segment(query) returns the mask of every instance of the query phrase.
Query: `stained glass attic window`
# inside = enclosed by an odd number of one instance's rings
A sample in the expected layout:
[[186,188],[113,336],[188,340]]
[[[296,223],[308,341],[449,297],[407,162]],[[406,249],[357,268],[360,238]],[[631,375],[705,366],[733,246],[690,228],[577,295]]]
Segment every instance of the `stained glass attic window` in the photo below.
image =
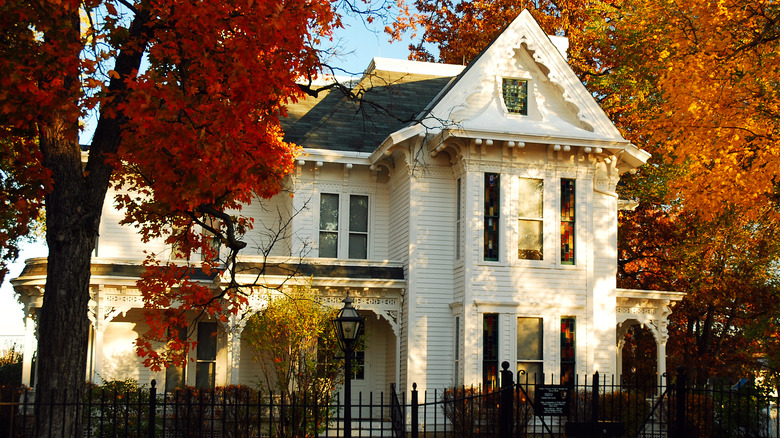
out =
[[508,112],[513,114],[528,115],[528,80],[502,78],[502,90],[504,102]]

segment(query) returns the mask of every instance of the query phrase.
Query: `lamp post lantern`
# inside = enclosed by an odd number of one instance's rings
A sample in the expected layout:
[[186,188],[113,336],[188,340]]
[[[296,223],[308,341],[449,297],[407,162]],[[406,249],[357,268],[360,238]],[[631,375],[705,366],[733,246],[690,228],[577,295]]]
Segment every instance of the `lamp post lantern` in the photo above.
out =
[[335,327],[340,344],[345,354],[345,372],[344,395],[344,438],[351,438],[351,378],[352,358],[365,318],[360,316],[355,308],[352,305],[353,301],[348,295],[343,301],[344,305],[336,318],[332,320]]

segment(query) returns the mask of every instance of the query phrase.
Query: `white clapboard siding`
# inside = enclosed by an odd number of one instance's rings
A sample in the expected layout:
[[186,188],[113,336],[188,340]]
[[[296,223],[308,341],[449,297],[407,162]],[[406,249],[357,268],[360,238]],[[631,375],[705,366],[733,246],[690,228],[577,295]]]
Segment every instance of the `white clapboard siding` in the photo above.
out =
[[410,196],[412,208],[410,214],[412,218],[411,259],[414,263],[410,266],[409,283],[409,299],[414,307],[414,317],[418,331],[413,340],[426,358],[425,369],[417,371],[426,388],[441,388],[452,384],[453,369],[452,352],[453,347],[452,312],[449,305],[453,302],[453,268],[455,214],[452,201],[455,195],[456,187],[450,174],[433,169],[423,177],[417,177],[412,183]]
[[284,192],[277,195],[270,199],[255,198],[252,203],[243,207],[240,213],[254,219],[253,227],[242,238],[248,245],[242,252],[242,255],[254,256],[266,253],[270,256],[290,256],[293,228],[287,225],[293,212],[293,200],[288,193]]

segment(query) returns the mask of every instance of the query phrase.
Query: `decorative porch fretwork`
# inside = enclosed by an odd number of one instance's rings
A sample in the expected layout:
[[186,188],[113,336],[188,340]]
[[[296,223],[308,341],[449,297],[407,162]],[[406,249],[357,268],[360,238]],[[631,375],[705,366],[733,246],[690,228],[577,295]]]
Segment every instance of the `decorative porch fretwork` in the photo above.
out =
[[671,303],[682,299],[685,294],[680,292],[652,291],[628,289],[616,289],[616,317],[617,321],[616,334],[618,369],[622,368],[622,349],[626,333],[631,326],[639,324],[649,329],[653,335],[656,342],[657,352],[657,372],[660,378],[666,371],[666,344],[668,340],[668,318],[671,313]]
[[[373,297],[369,296],[351,295],[354,301],[353,306],[359,310],[369,310],[375,313],[377,318],[382,317],[389,323],[396,337],[400,335],[398,317],[400,310],[401,301],[399,292],[397,296]],[[343,306],[342,300],[346,297],[346,291],[343,295],[321,295],[320,299],[322,304],[334,308],[339,308]]]

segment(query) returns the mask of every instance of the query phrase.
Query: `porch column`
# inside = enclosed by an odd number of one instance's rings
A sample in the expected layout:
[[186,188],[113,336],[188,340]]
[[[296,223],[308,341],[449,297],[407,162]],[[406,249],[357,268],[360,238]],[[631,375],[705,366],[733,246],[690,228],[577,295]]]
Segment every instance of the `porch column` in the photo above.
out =
[[[93,362],[92,372],[90,378],[94,384],[102,384],[101,374],[102,376],[104,332],[107,322],[105,319],[105,310],[102,302],[102,298],[98,293],[91,301],[89,306],[88,317],[94,329],[94,339],[92,344]],[[99,289],[102,293],[102,285]]]
[[240,382],[240,365],[241,343],[241,335],[246,324],[246,320],[233,314],[229,319],[226,332],[227,344],[227,350],[226,379],[229,385],[238,385]]
[[34,310],[26,305],[25,308],[25,332],[23,352],[22,375],[22,384],[31,388],[32,360],[36,349],[37,341],[35,335],[35,321],[33,315]]
[[657,308],[656,319],[652,321],[654,336],[656,341],[657,359],[657,372],[659,385],[663,383],[663,377],[666,372],[666,345],[669,337],[668,332],[668,318],[671,312],[669,299],[658,303]]
[[625,338],[626,334],[629,330],[636,322],[628,320],[623,320],[625,321],[618,322],[616,329],[616,367],[615,371],[619,379],[622,379],[623,370],[622,351],[625,344]]
[[659,383],[663,383],[663,376],[666,372],[666,338],[661,342],[656,341],[657,351],[657,371],[658,375]]
[[[106,304],[106,298],[103,292],[104,286],[100,285],[97,292],[89,302],[88,317],[93,326],[95,335],[92,347],[93,351],[93,367],[91,379],[95,384],[102,384],[102,369],[104,358],[103,346],[104,342],[104,333],[109,323],[120,313],[124,314],[130,309],[129,304],[122,308],[118,308]],[[123,287],[122,294],[127,293]]]

